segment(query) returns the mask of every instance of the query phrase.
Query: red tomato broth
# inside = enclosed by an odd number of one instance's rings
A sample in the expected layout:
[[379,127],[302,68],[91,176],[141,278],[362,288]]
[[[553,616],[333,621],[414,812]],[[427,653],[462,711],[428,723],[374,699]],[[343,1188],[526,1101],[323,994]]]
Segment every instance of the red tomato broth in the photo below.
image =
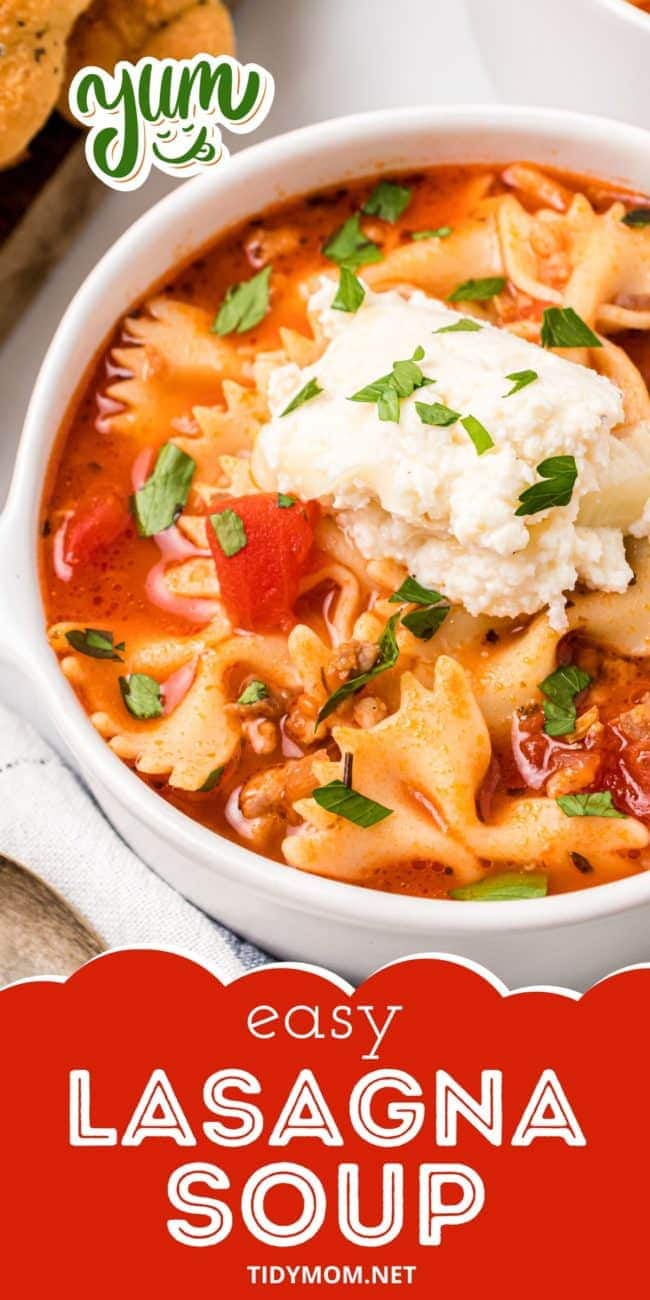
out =
[[593,683],[579,697],[578,714],[583,715],[594,705],[598,708],[599,724],[581,740],[569,742],[546,735],[543,729],[544,717],[539,705],[513,722],[513,754],[518,771],[531,789],[542,789],[547,779],[577,758],[590,757],[596,765],[592,780],[579,787],[586,792],[609,790],[617,810],[650,823],[650,704],[648,736],[636,738],[626,734],[625,715],[650,697],[650,667],[642,661],[638,664],[578,643],[569,651],[570,661],[595,672]]
[[[62,430],[49,472],[43,504],[41,558],[43,600],[48,622],[73,621],[112,629],[116,642],[134,635],[186,636],[193,627],[150,603],[145,592],[146,576],[159,557],[154,539],[138,537],[132,523],[76,566],[72,583],[58,578],[53,560],[53,538],[65,515],[83,502],[111,492],[126,511],[132,491],[132,463],[144,444],[155,450],[179,432],[179,422],[192,420],[192,407],[220,401],[220,384],[162,389],[156,430],[147,431],[146,443],[110,431],[111,402],[105,391],[116,381],[112,348],[132,342],[123,323],[100,355]],[[270,210],[232,230],[162,286],[159,293],[215,314],[228,287],[254,274],[265,246],[273,246],[273,290],[269,315],[239,340],[245,358],[281,346],[280,328],[309,329],[300,285],[310,276],[332,267],[322,256],[323,242],[360,207],[375,182],[374,178],[302,198]],[[399,178],[413,190],[410,205],[395,225],[364,218],[364,230],[380,240],[385,254],[417,231],[455,224],[475,209],[478,179],[490,177],[489,194],[507,191],[493,166],[444,166]],[[327,626],[327,606],[333,590],[326,585],[298,597],[296,575],[317,564],[317,552],[301,538],[300,561],[291,577],[279,569],[280,596],[273,597],[264,617],[234,589],[223,596],[241,629],[288,628],[297,616],[322,635]],[[278,763],[277,753],[268,759],[242,746],[211,793],[191,793],[171,788],[163,779],[137,774],[182,812],[235,843],[247,843],[227,811],[234,792],[255,772]],[[528,717],[515,723],[515,742],[529,761],[529,779],[524,784],[515,751],[496,754],[497,780],[488,797],[496,803],[514,791],[542,789],[542,766],[554,773],[567,747],[541,734],[539,703]],[[597,787],[611,789],[616,803],[625,798],[626,763],[636,763],[634,780],[648,786],[643,815],[650,815],[650,752],[636,755],[616,735],[615,719],[622,710],[622,698],[614,696],[602,707],[608,711],[601,756],[603,783]],[[377,870],[360,881],[370,887],[427,897],[446,897],[454,879],[436,862],[415,861]],[[114,705],[121,664],[94,662],[93,701],[82,700],[87,708],[98,709],[104,699]],[[567,177],[546,169],[570,189],[580,189],[600,211],[621,193],[597,179]],[[569,866],[564,873],[554,872],[550,890],[588,888],[602,881],[603,874],[583,874]],[[628,698],[634,703],[650,686],[650,671],[631,664]],[[213,512],[227,508],[255,513],[254,498],[219,498],[216,488]],[[618,336],[632,355],[647,347],[645,335]],[[282,862],[281,833],[271,834],[264,855]],[[215,550],[214,532],[208,527],[208,538],[223,587],[225,568]],[[522,315],[539,316],[541,308],[527,302],[512,309]],[[252,572],[260,580],[260,562],[253,557]],[[233,673],[233,700],[241,685]],[[375,593],[369,584],[366,596],[371,607]],[[524,195],[520,200],[533,211],[534,203]],[[631,856],[630,871],[641,869]],[[639,196],[622,194],[632,204]]]

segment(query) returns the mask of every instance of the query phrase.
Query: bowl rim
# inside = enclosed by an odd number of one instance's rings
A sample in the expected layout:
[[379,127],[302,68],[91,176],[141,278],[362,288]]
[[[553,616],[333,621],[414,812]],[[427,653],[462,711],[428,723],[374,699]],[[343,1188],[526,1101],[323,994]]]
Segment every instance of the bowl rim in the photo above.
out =
[[[474,130],[484,138],[491,128],[518,131],[543,140],[575,145],[599,137],[650,150],[650,134],[639,126],[564,110],[487,104],[378,110],[332,119],[285,133],[242,150],[214,174],[195,178],[165,196],[128,228],[91,271],[71,301],[56,330],[40,368],[27,411],[7,504],[0,525],[2,561],[13,582],[14,610],[21,609],[15,649],[46,694],[46,711],[94,789],[107,792],[124,810],[181,854],[213,870],[216,891],[220,876],[235,880],[244,888],[293,910],[376,930],[393,930],[413,936],[414,943],[434,929],[453,937],[479,933],[526,932],[600,920],[650,901],[650,873],[641,873],[592,888],[530,900],[501,902],[498,907],[470,906],[457,901],[394,894],[303,872],[273,861],[206,828],[165,801],[122,763],[98,734],[63,675],[47,640],[40,589],[36,521],[49,460],[37,455],[46,435],[48,397],[74,340],[80,334],[108,277],[132,264],[153,231],[172,230],[181,215],[190,212],[200,189],[215,193],[253,173],[259,165],[276,167],[301,152],[335,150],[342,139],[379,144],[382,137],[425,130]],[[27,649],[21,642],[25,631],[30,635]],[[170,240],[170,268],[174,264]]]
[[629,21],[631,26],[650,35],[650,11],[645,12],[632,4],[627,0],[592,0],[596,5],[612,14],[615,18]]

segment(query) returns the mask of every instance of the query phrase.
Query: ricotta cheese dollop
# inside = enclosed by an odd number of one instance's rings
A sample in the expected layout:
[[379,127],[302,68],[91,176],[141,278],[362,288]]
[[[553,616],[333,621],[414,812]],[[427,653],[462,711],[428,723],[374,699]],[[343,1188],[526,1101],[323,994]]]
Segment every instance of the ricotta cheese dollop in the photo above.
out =
[[[394,290],[376,294],[367,289],[363,305],[354,315],[331,308],[337,285],[325,275],[309,303],[310,318],[328,341],[320,360],[306,368],[284,364],[271,373],[269,392],[271,418],[260,430],[253,457],[253,472],[261,487],[324,501],[365,558],[398,560],[425,586],[433,587],[474,614],[513,617],[548,607],[550,622],[560,631],[566,626],[565,596],[579,581],[601,590],[622,592],[632,579],[620,527],[583,527],[578,520],[581,499],[589,494],[590,502],[605,487],[617,441],[611,430],[623,421],[622,393],[606,377],[482,321],[479,329],[436,333],[462,317],[418,290],[407,297]],[[536,466],[555,455],[573,455],[578,471],[570,502],[529,516],[517,516],[520,493],[541,479]],[[422,375],[432,382],[399,401],[399,423],[380,419],[377,403],[349,400],[357,391],[390,372],[395,361],[409,359],[416,350]],[[424,423],[415,405],[441,403],[464,417],[471,415],[488,431],[494,445],[481,456],[459,419],[443,428]],[[287,414],[281,414],[312,378],[322,391]],[[533,371],[537,377],[511,395],[511,374]]]

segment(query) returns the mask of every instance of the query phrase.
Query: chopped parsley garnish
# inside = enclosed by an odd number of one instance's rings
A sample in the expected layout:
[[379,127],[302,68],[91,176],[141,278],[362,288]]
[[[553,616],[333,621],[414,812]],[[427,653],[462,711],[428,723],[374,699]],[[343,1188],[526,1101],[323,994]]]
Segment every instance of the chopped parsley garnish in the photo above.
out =
[[241,334],[251,329],[262,321],[269,311],[269,283],[272,267],[267,265],[257,274],[248,280],[232,286],[228,289],[216,318],[211,328],[212,332],[225,336],[234,333]]
[[466,301],[481,301],[488,300],[501,293],[506,284],[506,277],[499,276],[475,279],[471,278],[459,284],[448,298],[449,302]]
[[362,828],[370,828],[391,815],[392,810],[350,788],[344,781],[336,779],[321,787],[313,790],[312,796],[320,807]]
[[632,227],[644,227],[650,225],[650,208],[637,208],[629,211],[622,219],[623,224]]
[[584,321],[572,308],[549,307],[544,310],[541,331],[541,345],[546,348],[603,347],[602,342]]
[[520,504],[515,513],[518,517],[535,514],[555,506],[565,506],[570,502],[577,475],[577,467],[575,459],[572,455],[559,455],[545,459],[536,468],[543,481],[538,482],[523,491],[519,497]]
[[482,880],[448,891],[452,899],[464,901],[504,901],[542,897],[546,895],[548,890],[548,877],[542,873],[526,872],[511,872],[487,877]]
[[366,386],[351,396],[349,400],[377,404],[379,418],[384,421],[399,423],[400,401],[409,396],[417,389],[430,384],[434,381],[424,376],[420,368],[416,363],[424,357],[424,349],[419,345],[415,350],[411,359],[397,361],[393,363],[392,371]]
[[430,404],[420,402],[416,402],[416,410],[422,422],[428,425],[442,427],[446,427],[454,423],[460,418],[460,414],[443,404],[438,402]]
[[227,508],[220,512],[211,515],[210,520],[222,551],[229,558],[240,552],[247,545],[247,537],[243,520],[233,509]]
[[297,500],[296,497],[288,494],[278,493],[277,498],[277,504],[279,508],[289,508],[295,504]]
[[152,473],[143,486],[132,495],[131,505],[138,532],[141,537],[149,537],[165,530],[175,523],[186,503],[196,465],[192,457],[169,441],[160,450]]
[[426,642],[430,640],[449,614],[450,605],[443,601],[441,596],[441,603],[426,607],[418,608],[403,616],[401,622],[414,636]]
[[378,655],[374,664],[369,670],[349,679],[336,689],[322,707],[317,717],[316,726],[326,719],[342,702],[362,689],[366,684],[385,671],[395,666],[398,660],[399,652],[395,632],[395,627],[400,616],[397,612],[387,622],[377,644],[378,648]]
[[83,631],[77,629],[66,632],[65,637],[69,644],[78,652],[93,658],[123,662],[120,652],[124,651],[125,647],[124,641],[115,645],[112,631],[90,628],[86,627]]
[[162,693],[160,683],[149,675],[137,673],[133,673],[119,678],[119,684],[124,704],[131,715],[137,719],[144,720],[160,717],[163,713]]
[[483,454],[495,445],[489,433],[477,418],[470,414],[462,419],[461,423],[468,434],[479,456]]
[[383,220],[392,223],[396,222],[409,205],[412,196],[410,188],[388,181],[380,181],[363,205],[362,210],[365,214],[378,217]]
[[539,377],[538,373],[532,370],[524,370],[519,372],[514,372],[505,376],[509,381],[513,382],[513,387],[503,397],[510,397],[536,381]]
[[396,592],[389,598],[391,603],[409,603],[419,606],[402,617],[400,623],[419,639],[429,641],[449,613],[450,607],[443,596],[435,590],[425,588],[412,577],[408,577]]
[[564,813],[569,817],[582,816],[621,818],[626,815],[617,810],[613,804],[611,791],[562,795],[556,798],[556,802]]
[[444,239],[450,236],[453,232],[453,227],[449,226],[441,226],[437,228],[415,231],[411,233],[412,240],[416,241],[434,238]]
[[452,324],[441,327],[432,332],[435,334],[441,334],[453,332],[476,332],[484,327],[475,319],[468,317],[462,317]]
[[409,576],[389,598],[389,603],[404,603],[433,604],[443,599],[440,593],[433,589],[429,589],[423,586],[414,578]]
[[368,238],[361,228],[359,214],[355,214],[340,227],[323,247],[324,255],[339,266],[346,265],[352,272],[360,266],[376,262],[382,259],[383,254],[379,246]]
[[570,664],[561,667],[544,679],[539,685],[540,692],[546,697],[543,703],[545,733],[550,736],[561,736],[574,732],[576,721],[576,710],[575,699],[591,682],[591,676],[576,665]]
[[235,702],[240,705],[252,705],[259,702],[264,699],[268,698],[269,694],[268,688],[265,683],[258,679],[253,679],[246,687]]
[[344,264],[340,269],[339,283],[336,295],[332,302],[332,308],[350,313],[355,313],[363,303],[365,296],[365,289],[350,267]]
[[209,792],[213,790],[220,780],[225,769],[224,764],[213,769],[208,775],[202,785],[198,788],[198,792]]
[[312,378],[302,387],[281,413],[281,417],[285,416],[297,409],[305,403],[311,400],[323,391],[316,379]]

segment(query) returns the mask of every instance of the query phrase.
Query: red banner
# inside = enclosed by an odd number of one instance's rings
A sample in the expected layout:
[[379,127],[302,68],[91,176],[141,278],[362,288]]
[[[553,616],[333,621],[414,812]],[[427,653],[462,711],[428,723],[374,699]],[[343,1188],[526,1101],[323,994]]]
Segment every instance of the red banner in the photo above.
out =
[[66,983],[35,980],[0,993],[3,1281],[8,1295],[24,1298],[64,1293],[69,1297],[224,1295],[233,1300],[271,1288],[274,1295],[309,1295],[320,1288],[403,1287],[414,1297],[481,1295],[494,1298],[640,1294],[645,1266],[648,1057],[646,1020],[650,994],[650,968],[630,970],[608,978],[580,999],[553,990],[509,994],[486,973],[449,959],[417,958],[380,970],[355,992],[333,976],[307,969],[272,965],[226,986],[196,964],[172,954],[134,950],[110,954],[87,965]]

